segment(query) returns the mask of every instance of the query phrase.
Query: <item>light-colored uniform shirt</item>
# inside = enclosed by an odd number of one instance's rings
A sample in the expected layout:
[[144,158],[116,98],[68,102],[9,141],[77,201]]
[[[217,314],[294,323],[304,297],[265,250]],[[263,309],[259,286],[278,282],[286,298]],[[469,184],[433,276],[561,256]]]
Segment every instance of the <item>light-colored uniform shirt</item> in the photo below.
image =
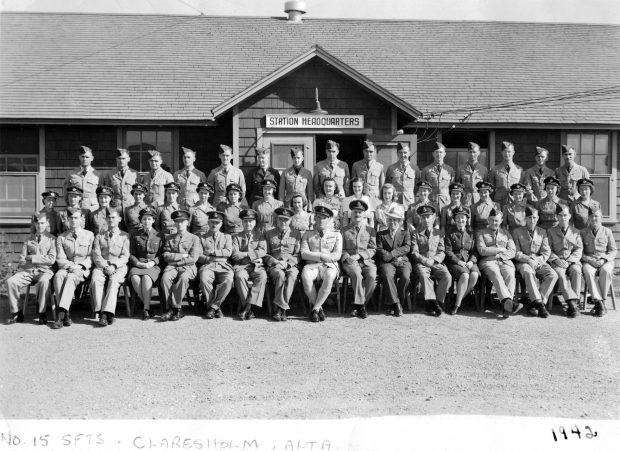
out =
[[[504,205],[510,201],[510,185],[522,182],[523,172],[523,168],[513,162],[509,164],[503,161],[501,163],[492,168],[489,174],[489,182],[494,185],[495,191],[492,199],[501,206]],[[507,170],[508,166],[510,167],[510,171]]]
[[198,184],[207,180],[205,173],[193,167],[191,169],[183,168],[175,172],[173,176],[175,182],[179,184],[180,188],[179,196],[177,202],[185,208],[191,208],[199,199],[197,191]]
[[134,204],[135,201],[131,193],[132,187],[134,184],[138,183],[139,175],[134,169],[127,168],[123,176],[120,170],[106,176],[106,185],[112,188],[113,194],[110,205],[122,212],[128,207]]
[[360,178],[364,181],[363,194],[375,199],[379,197],[379,189],[385,182],[385,174],[383,165],[375,160],[368,161],[364,159],[354,163],[351,172],[351,179]]
[[64,184],[65,194],[68,187],[73,186],[80,188],[83,191],[81,205],[81,207],[92,211],[98,208],[98,202],[96,192],[96,190],[102,180],[102,178],[97,170],[89,166],[85,175],[83,168],[79,167],[70,173],[66,179]]
[[207,179],[207,183],[210,183],[214,188],[214,192],[212,204],[217,206],[222,202],[226,202],[226,188],[229,184],[234,183],[238,184],[243,189],[239,199],[243,199],[246,193],[246,187],[245,176],[241,170],[231,165],[225,168],[221,165],[209,172]]
[[468,207],[479,200],[479,196],[477,192],[476,183],[483,181],[488,181],[488,169],[477,162],[472,165],[468,162],[456,168],[455,181],[464,185],[464,195],[461,201],[463,205]]
[[415,202],[415,185],[420,176],[419,171],[417,167],[412,167],[408,161],[404,167],[400,162],[397,162],[388,167],[386,173],[385,182],[393,185],[395,190],[394,201],[400,203],[406,208],[411,204]]
[[579,195],[576,183],[579,180],[583,178],[589,179],[590,177],[589,171],[584,167],[574,163],[569,171],[565,164],[555,170],[555,175],[560,183],[560,189],[558,195],[561,199],[568,201],[576,199]]
[[554,176],[555,172],[546,166],[540,168],[536,165],[527,169],[524,173],[522,183],[528,188],[528,192],[526,196],[528,201],[533,204],[547,195],[544,185],[544,179],[550,176]]
[[145,201],[148,204],[153,207],[157,207],[163,204],[165,200],[165,190],[164,186],[175,181],[173,175],[161,168],[159,168],[154,172],[150,172],[143,176],[143,182],[146,186],[148,191]]
[[440,208],[450,203],[449,186],[454,180],[455,176],[453,168],[446,164],[439,165],[436,163],[432,163],[424,168],[421,173],[421,180],[427,181],[431,185],[432,190],[428,198],[433,202],[438,204]]
[[125,232],[118,230],[115,232],[107,231],[96,235],[93,245],[93,262],[96,268],[103,269],[110,265],[114,265],[117,271],[125,269],[128,263],[130,254],[130,242],[129,235]]
[[314,178],[313,180],[315,193],[322,193],[322,185],[325,178],[330,177],[334,179],[338,188],[338,195],[344,197],[348,196],[350,191],[349,190],[350,174],[348,166],[345,162],[338,160],[332,164],[327,160],[322,160],[315,165],[314,172]]
[[88,276],[92,263],[92,248],[94,240],[94,234],[86,229],[81,229],[75,233],[69,230],[60,235],[56,241],[56,247],[57,251],[56,262],[59,269],[64,269],[70,266],[74,263],[82,266],[85,268],[83,272],[84,277]]
[[290,205],[290,201],[294,193],[301,193],[309,206],[311,205],[314,200],[314,194],[313,177],[311,171],[303,167],[302,167],[297,170],[292,166],[283,171],[280,184],[278,188],[279,192],[279,199],[283,201],[285,205]]

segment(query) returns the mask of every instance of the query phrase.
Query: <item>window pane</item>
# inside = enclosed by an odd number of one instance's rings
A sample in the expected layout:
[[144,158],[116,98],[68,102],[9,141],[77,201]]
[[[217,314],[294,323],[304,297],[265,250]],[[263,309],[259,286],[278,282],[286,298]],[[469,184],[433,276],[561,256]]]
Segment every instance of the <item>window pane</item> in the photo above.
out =
[[609,144],[608,146],[609,139],[609,135],[605,134],[597,134],[595,137],[595,154],[600,155],[608,155],[609,151]]
[[149,150],[156,149],[157,147],[157,133],[154,131],[143,131],[142,134],[142,150]]
[[567,134],[567,146],[572,147],[574,148],[577,154],[579,154],[580,150],[580,134]]
[[32,175],[20,175],[18,176],[8,176],[0,177],[0,215],[7,217],[23,216],[31,214],[37,208],[36,195],[36,176]]
[[19,157],[9,157],[6,159],[7,163],[7,171],[12,172],[22,172],[22,159]]
[[39,132],[37,127],[0,127],[0,154],[7,155],[38,155],[39,151]]
[[139,162],[139,166],[138,170],[141,172],[147,172],[151,169],[150,168],[148,161],[151,155],[146,152],[141,152],[140,155]]
[[140,150],[141,148],[141,132],[139,131],[127,131],[126,134],[126,145],[128,150]]
[[26,157],[24,158],[23,159],[23,171],[26,172],[38,172],[38,158],[32,157]]
[[272,144],[271,149],[271,166],[276,169],[281,170],[285,169],[292,164],[292,160],[290,156],[290,149],[293,147],[298,147],[302,149],[304,148],[303,144],[296,144],[292,143],[290,144]]
[[3,172],[7,171],[6,158],[4,158],[0,157],[0,172]]
[[[468,152],[466,148],[460,148],[456,149],[452,148],[447,148],[446,151],[445,164],[451,166],[455,171],[457,167],[464,165],[468,159]],[[488,149],[481,149],[481,152],[478,161],[482,166],[486,166],[487,157]]]
[[594,135],[592,134],[582,134],[581,143],[580,155],[594,154]]
[[590,173],[594,173],[594,155],[582,155],[580,159],[580,164],[585,167]]
[[168,131],[157,131],[157,148],[161,153],[168,152],[172,152],[172,132]]
[[608,217],[610,214],[610,202],[611,198],[610,187],[610,177],[595,177],[591,177],[595,187],[595,192],[593,198],[597,200],[601,204],[601,208],[604,216]]

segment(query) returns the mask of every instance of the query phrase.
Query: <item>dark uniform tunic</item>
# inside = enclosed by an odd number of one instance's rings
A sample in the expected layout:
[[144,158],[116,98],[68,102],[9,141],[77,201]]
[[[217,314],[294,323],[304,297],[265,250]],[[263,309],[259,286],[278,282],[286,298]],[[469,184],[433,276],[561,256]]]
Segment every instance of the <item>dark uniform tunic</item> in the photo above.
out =
[[180,209],[179,205],[175,202],[176,203],[160,205],[157,209],[157,214],[154,226],[159,232],[166,234],[173,234],[177,232],[175,221],[171,217],[172,213]]
[[[158,280],[161,270],[161,263],[162,241],[161,236],[153,227],[149,233],[140,230],[131,237],[130,244],[130,254],[129,261],[131,267],[129,277],[136,275],[138,276],[147,275],[155,282]],[[147,263],[154,260],[155,264],[152,268],[140,268],[136,267],[137,262]]]
[[190,219],[189,228],[190,232],[199,236],[208,232],[208,219],[207,214],[209,211],[213,211],[216,209],[209,203],[207,202],[202,204],[197,203],[192,207],[190,209]]
[[146,208],[148,206],[143,202],[141,203],[130,206],[125,209],[125,227],[127,232],[131,235],[137,233],[142,230],[142,226],[140,222],[139,215],[140,211]]
[[243,229],[242,221],[239,216],[244,207],[239,203],[235,205],[228,202],[222,202],[216,207],[217,211],[223,212],[225,216],[223,227],[224,232],[232,235],[233,234],[241,232]]
[[562,204],[566,206],[567,202],[561,199],[557,195],[552,198],[547,196],[536,203],[536,207],[539,212],[539,217],[538,226],[546,230],[558,224],[558,220],[557,216],[556,211],[557,206]]
[[599,202],[595,200],[591,199],[587,205],[580,197],[570,203],[570,210],[573,224],[576,229],[581,230],[586,228],[588,222],[589,216],[589,209],[600,210],[601,206]]
[[279,171],[271,167],[264,169],[256,166],[251,172],[249,176],[248,185],[247,201],[250,206],[255,202],[263,198],[263,194],[262,181],[268,177],[276,182],[276,188],[274,191],[274,197],[278,200],[278,189],[280,186],[281,177]]
[[492,209],[496,209],[496,211],[501,211],[498,203],[494,202],[489,199],[485,203],[481,199],[470,207],[471,213],[471,223],[473,230],[475,233],[487,227],[489,215]]
[[518,228],[526,225],[525,215],[526,203],[522,202],[521,204],[512,201],[503,207],[503,219],[502,226],[508,230],[512,232]]

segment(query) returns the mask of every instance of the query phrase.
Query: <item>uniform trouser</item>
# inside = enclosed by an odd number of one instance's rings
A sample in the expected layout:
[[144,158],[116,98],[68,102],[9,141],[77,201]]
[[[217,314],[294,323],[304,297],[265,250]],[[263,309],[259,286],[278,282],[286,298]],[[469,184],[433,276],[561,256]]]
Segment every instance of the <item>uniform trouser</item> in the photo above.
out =
[[295,265],[284,270],[280,268],[273,267],[268,270],[269,277],[274,286],[274,304],[281,309],[287,310],[290,308],[288,303],[293,292],[299,272],[298,268]]
[[[586,286],[590,292],[594,301],[598,301],[600,300],[605,301],[611,284],[614,266],[614,262],[613,261],[607,262],[598,269],[588,263],[583,263],[583,273],[586,284]],[[599,277],[597,284],[596,278],[597,274]]]
[[[267,280],[267,275],[265,270],[263,267],[252,264],[240,265],[234,267],[234,276],[235,286],[241,303],[244,307],[249,303],[261,307],[263,302],[264,293]],[[249,283],[250,279],[252,282],[252,287],[250,290]]]
[[[312,263],[304,265],[301,277],[304,290],[306,295],[313,310],[319,310],[329,295],[334,282],[339,276],[339,271],[336,264]],[[318,293],[314,286],[314,280],[323,280]]]
[[175,309],[180,309],[184,298],[190,283],[196,276],[197,269],[195,265],[188,265],[179,267],[167,266],[162,273],[160,284],[166,304],[166,308],[171,307]]
[[[217,267],[212,267],[207,264],[200,268],[199,275],[200,288],[207,302],[207,307],[217,309],[219,309],[233,287],[234,275],[232,268],[226,268],[221,265]],[[215,282],[215,291],[214,289]]]
[[354,294],[354,305],[365,305],[373,296],[376,286],[377,269],[375,265],[368,265],[363,262],[358,261],[353,264],[344,263],[342,264],[343,270],[350,278]]
[[559,286],[565,301],[572,300],[578,300],[581,289],[582,268],[580,264],[576,263],[572,263],[566,268],[561,268],[557,266],[553,266],[553,269],[558,276]]
[[[120,266],[115,272],[110,275],[106,275],[103,269],[99,268],[95,268],[92,272],[90,285],[91,301],[95,312],[100,311],[115,314],[119,288],[124,281],[127,273],[127,266]],[[107,290],[104,289],[107,280]]]
[[11,313],[17,313],[19,309],[18,304],[21,288],[34,284],[35,288],[38,305],[38,312],[42,313],[46,311],[46,300],[49,294],[49,289],[53,274],[52,271],[32,269],[17,272],[6,281],[7,286],[10,308]]
[[507,298],[513,299],[515,290],[515,267],[511,261],[505,261],[499,262],[496,260],[491,260],[478,263],[478,265],[483,274],[491,281],[496,290],[501,301]]
[[66,269],[61,269],[54,275],[54,288],[58,302],[58,307],[67,311],[69,311],[70,306],[74,296],[77,286],[85,280],[84,274],[81,270],[75,273],[68,272]]
[[[382,285],[386,288],[389,294],[388,298],[389,304],[395,304],[399,302],[403,302],[406,298],[406,291],[409,286],[412,268],[410,263],[407,261],[397,262],[383,263],[378,266],[378,271]],[[396,277],[398,279],[398,283],[394,282]]]
[[[443,303],[448,290],[452,281],[452,277],[446,267],[441,264],[434,264],[431,268],[417,262],[414,266],[416,275],[423,286],[424,294],[424,298],[426,301],[433,300]],[[433,279],[437,281],[438,285],[437,293],[435,293]]]
[[[558,278],[557,274],[553,270],[548,264],[544,264],[535,270],[527,263],[517,263],[516,268],[519,273],[525,282],[527,292],[531,301],[540,301],[546,304]],[[536,278],[542,279],[539,289]]]

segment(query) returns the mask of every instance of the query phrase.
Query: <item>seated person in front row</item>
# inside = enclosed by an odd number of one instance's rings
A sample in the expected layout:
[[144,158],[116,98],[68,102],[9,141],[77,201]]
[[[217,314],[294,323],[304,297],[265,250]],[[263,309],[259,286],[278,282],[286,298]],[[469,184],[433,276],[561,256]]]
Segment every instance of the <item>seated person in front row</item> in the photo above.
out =
[[274,214],[276,218],[276,227],[266,232],[265,237],[267,248],[266,254],[263,258],[264,265],[274,286],[274,302],[276,309],[273,319],[277,321],[286,321],[290,298],[293,292],[299,272],[301,236],[300,232],[290,228],[293,211],[284,207],[274,209]]
[[50,285],[53,275],[52,267],[56,260],[56,238],[47,231],[49,226],[48,215],[44,212],[39,212],[32,217],[32,221],[35,231],[23,245],[17,272],[6,281],[11,315],[6,324],[24,321],[23,313],[19,310],[18,304],[21,288],[31,285],[35,285],[36,295],[38,303],[39,324],[43,325],[47,323],[46,312],[46,301],[50,293]]
[[93,233],[83,228],[83,209],[75,208],[67,211],[69,226],[69,230],[60,235],[56,241],[56,261],[58,269],[54,277],[54,287],[59,311],[56,321],[52,324],[52,329],[59,329],[65,326],[70,326],[72,322],[69,313],[70,306],[77,286],[85,281],[89,274],[92,266],[92,247],[94,239]]
[[205,319],[223,318],[221,307],[233,286],[233,269],[227,260],[232,254],[233,245],[231,236],[224,233],[221,229],[225,216],[222,212],[210,210],[207,214],[208,220],[208,232],[200,237],[203,251],[198,260],[201,265],[198,272],[201,290],[206,301],[207,311]]
[[[600,209],[595,209],[589,211],[589,226],[581,231],[581,236],[583,243],[583,254],[581,259],[583,266],[583,273],[586,284],[594,302],[594,308],[592,312],[594,316],[601,317],[607,313],[605,303],[612,281],[614,267],[617,250],[614,238],[611,230],[602,225],[602,213]],[[597,283],[596,276],[600,276]]]
[[489,212],[488,227],[480,231],[476,236],[476,248],[480,257],[478,263],[480,270],[492,283],[495,288],[503,308],[503,317],[507,318],[521,308],[521,303],[514,309],[513,299],[515,290],[515,268],[512,260],[515,256],[515,244],[509,233],[501,229],[502,213],[494,208]]
[[162,317],[162,321],[176,321],[182,318],[181,306],[190,282],[196,277],[197,271],[196,264],[201,252],[201,244],[199,238],[188,231],[190,213],[185,210],[177,210],[171,214],[171,218],[175,223],[177,232],[165,237],[162,253],[163,260],[167,264],[161,276],[160,285],[167,311]]
[[354,303],[351,314],[365,320],[367,314],[365,307],[374,294],[376,283],[377,268],[373,259],[376,249],[376,233],[374,228],[367,223],[367,219],[365,215],[368,210],[368,205],[363,200],[353,200],[348,205],[351,215],[352,222],[341,230],[343,240],[342,261],[343,271],[350,277],[354,295]]
[[143,320],[147,320],[151,317],[150,312],[150,304],[152,293],[152,287],[158,281],[161,271],[162,255],[162,242],[161,235],[155,230],[153,226],[156,215],[156,211],[151,207],[143,208],[139,213],[139,218],[141,225],[139,231],[132,235],[130,241],[130,260],[131,268],[129,274],[129,278],[133,287],[134,291],[142,302],[144,307],[143,312]]
[[[404,208],[399,204],[394,203],[392,207],[385,212],[387,228],[378,232],[376,239],[377,244],[376,257],[378,264],[378,271],[383,287],[386,287],[388,304],[390,304],[392,313],[397,317],[402,316],[402,307],[401,303],[405,301],[409,285],[412,268],[408,258],[411,247],[410,233],[403,229],[404,215]],[[399,283],[394,282],[396,277]]]
[[[264,234],[256,228],[258,213],[251,209],[241,211],[240,215],[243,225],[243,231],[233,235],[233,250],[231,259],[234,264],[234,282],[242,309],[239,314],[239,320],[249,320],[255,317],[255,310],[262,307],[267,278],[267,274],[263,266],[263,258],[266,254],[266,244]],[[248,287],[250,279],[252,283],[252,288]]]
[[445,263],[453,279],[457,281],[457,285],[455,302],[447,308],[447,313],[451,315],[456,314],[464,298],[476,285],[479,279],[480,273],[477,264],[477,256],[475,238],[474,234],[468,227],[470,212],[469,208],[460,206],[454,209],[452,213],[455,223],[455,228],[447,232],[444,239],[445,249]]
[[103,327],[113,324],[119,288],[124,281],[127,273],[130,250],[129,235],[125,232],[121,231],[119,227],[121,220],[119,211],[110,207],[107,211],[107,230],[95,236],[92,255],[94,268],[92,272],[90,286],[91,297],[94,307],[94,311],[99,314],[99,325]]
[[[435,228],[436,218],[436,208],[430,205],[418,206],[417,214],[422,218],[423,225],[418,229],[411,232],[411,253],[415,274],[422,286],[427,312],[435,316],[440,316],[443,311],[445,298],[453,278],[443,264],[445,257],[444,236],[443,232]],[[434,279],[438,284],[437,293],[434,288]]]
[[[543,318],[548,318],[548,312],[546,308],[546,303],[551,295],[557,280],[557,275],[547,262],[551,253],[546,230],[536,226],[538,219],[538,211],[532,207],[527,206],[525,211],[526,221],[526,226],[517,228],[512,234],[516,249],[515,260],[517,270],[525,282],[530,304],[529,314]],[[539,289],[537,278],[541,280]]]
[[[334,282],[339,275],[339,267],[338,263],[342,254],[342,236],[339,232],[332,229],[335,214],[332,209],[318,204],[315,209],[315,217],[316,225],[315,230],[308,231],[303,235],[301,245],[301,257],[306,263],[303,268],[301,277],[304,290],[311,307],[310,318],[312,322],[325,321],[325,316],[322,306],[328,297]],[[315,280],[322,280],[322,284],[318,294],[314,286]]]

